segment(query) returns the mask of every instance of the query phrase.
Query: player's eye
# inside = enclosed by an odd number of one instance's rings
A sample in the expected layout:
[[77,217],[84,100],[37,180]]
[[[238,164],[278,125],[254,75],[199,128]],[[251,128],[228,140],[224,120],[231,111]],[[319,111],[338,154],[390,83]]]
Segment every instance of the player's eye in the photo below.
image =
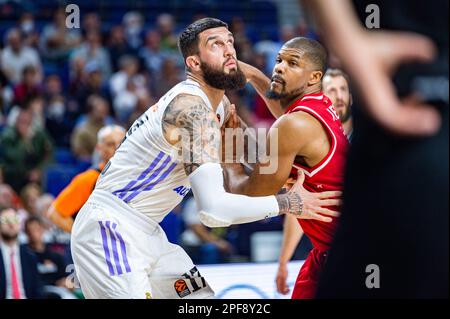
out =
[[289,65],[290,64],[292,66],[296,66],[297,64],[297,62],[295,61],[290,61]]
[[281,59],[280,58],[276,58],[276,63],[281,63]]

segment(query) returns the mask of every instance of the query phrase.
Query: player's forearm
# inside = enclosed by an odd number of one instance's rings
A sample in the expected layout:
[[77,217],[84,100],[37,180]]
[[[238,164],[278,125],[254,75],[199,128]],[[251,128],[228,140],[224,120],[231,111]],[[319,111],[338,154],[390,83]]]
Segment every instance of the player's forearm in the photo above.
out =
[[262,72],[256,68],[250,65],[240,61],[240,66],[247,78],[250,83],[265,102],[268,108],[274,117],[277,118],[283,115],[283,110],[278,100],[271,100],[266,97],[266,93],[270,87],[270,79]]
[[300,215],[302,211],[302,201],[299,194],[295,192],[279,195],[253,197],[228,193],[223,186],[223,173],[221,167],[216,163],[206,163],[198,167],[194,172],[190,174],[189,179],[199,212],[199,216],[202,223],[209,227],[226,227],[232,224],[239,224],[252,222],[263,219],[289,213],[291,214]]
[[64,231],[70,233],[72,229],[73,225],[73,219],[70,217],[65,217],[61,216],[59,212],[55,209],[53,205],[52,205],[47,213],[47,216],[50,220],[53,223],[58,227]]
[[290,215],[286,215],[284,221],[283,236],[283,240],[279,259],[279,263],[283,264],[287,264],[291,259],[295,251],[295,250],[299,243],[303,234],[303,231],[298,223],[297,218]]
[[226,191],[231,193],[238,194],[246,194],[246,190],[248,186],[249,181],[249,177],[246,172],[242,164],[238,163],[229,163],[231,164],[224,163],[222,166],[224,178],[224,187]]

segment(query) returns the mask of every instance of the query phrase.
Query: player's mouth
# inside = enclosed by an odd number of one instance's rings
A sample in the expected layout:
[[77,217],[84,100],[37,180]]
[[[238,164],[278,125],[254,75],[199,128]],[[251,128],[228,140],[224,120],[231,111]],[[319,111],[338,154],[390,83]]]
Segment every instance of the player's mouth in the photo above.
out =
[[236,60],[232,59],[231,59],[229,60],[225,63],[226,68],[227,67],[232,68],[236,68],[237,66]]
[[276,75],[274,75],[273,77],[272,75],[271,82],[274,83],[275,83],[283,85],[285,84],[285,82],[280,76]]

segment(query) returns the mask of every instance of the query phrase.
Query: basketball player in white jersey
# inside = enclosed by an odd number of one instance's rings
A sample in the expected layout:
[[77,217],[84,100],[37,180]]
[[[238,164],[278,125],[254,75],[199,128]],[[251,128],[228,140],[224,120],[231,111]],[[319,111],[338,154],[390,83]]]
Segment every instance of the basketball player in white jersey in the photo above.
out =
[[240,88],[245,84],[245,77],[238,67],[232,36],[225,23],[217,19],[205,18],[192,23],[180,36],[179,46],[185,60],[188,79],[175,86],[133,124],[114,156],[102,171],[92,195],[80,211],[74,223],[71,241],[71,249],[76,271],[85,298],[211,298],[214,293],[183,249],[176,245],[169,243],[165,234],[158,224],[182,199],[191,187],[196,200],[201,221],[209,227],[220,227],[249,222],[288,213],[304,218],[313,218],[320,203],[315,197],[312,205],[302,195],[305,190],[297,183],[288,193],[274,196],[252,197],[227,193],[224,188],[222,169],[220,163],[220,127],[226,117],[224,90]]

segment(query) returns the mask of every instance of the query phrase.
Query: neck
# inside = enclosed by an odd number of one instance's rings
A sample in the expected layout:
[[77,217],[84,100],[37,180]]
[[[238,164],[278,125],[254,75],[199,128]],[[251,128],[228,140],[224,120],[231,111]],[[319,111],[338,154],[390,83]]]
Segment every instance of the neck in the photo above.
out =
[[187,72],[187,79],[197,82],[202,90],[207,96],[210,102],[214,112],[216,112],[218,106],[222,100],[225,92],[226,91],[215,88],[214,88],[207,84],[206,83],[201,77],[193,74],[189,72]]
[[309,87],[308,87],[301,93],[292,97],[285,98],[280,100],[280,103],[283,109],[285,110],[297,100],[303,98],[305,95],[312,94],[320,93],[322,88],[321,88],[320,84],[316,85],[313,85]]
[[347,135],[351,132],[353,128],[352,123],[352,118],[350,117],[346,122],[342,123],[345,134]]

